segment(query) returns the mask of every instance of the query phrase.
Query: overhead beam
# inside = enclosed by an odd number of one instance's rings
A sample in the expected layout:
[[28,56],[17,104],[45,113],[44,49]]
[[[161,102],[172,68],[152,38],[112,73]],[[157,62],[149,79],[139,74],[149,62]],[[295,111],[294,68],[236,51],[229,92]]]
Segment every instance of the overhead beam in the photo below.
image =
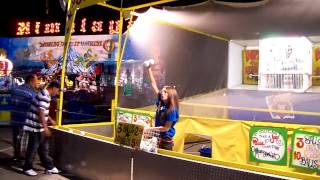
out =
[[71,1],[71,9],[82,9],[90,6],[95,5],[99,3],[105,3],[106,0],[81,0],[79,1]]
[[[215,35],[208,33],[200,31],[196,29],[181,25],[177,24],[179,23],[170,22],[166,20],[161,19],[157,17],[151,16],[146,17],[153,21],[156,21],[160,23],[165,24],[176,27],[180,29],[182,29],[191,32],[197,33],[211,38],[220,40],[228,42],[230,40],[221,36]],[[138,17],[142,15],[140,14],[135,12],[131,12],[130,14]]]
[[177,1],[178,0],[160,0],[158,1],[157,1],[149,3],[138,5],[126,8],[122,8],[123,10],[128,11],[139,9],[152,6],[166,3]]
[[121,8],[119,8],[115,6],[113,6],[104,2],[102,3],[98,3],[98,5],[106,7],[112,9],[119,11],[121,11]]

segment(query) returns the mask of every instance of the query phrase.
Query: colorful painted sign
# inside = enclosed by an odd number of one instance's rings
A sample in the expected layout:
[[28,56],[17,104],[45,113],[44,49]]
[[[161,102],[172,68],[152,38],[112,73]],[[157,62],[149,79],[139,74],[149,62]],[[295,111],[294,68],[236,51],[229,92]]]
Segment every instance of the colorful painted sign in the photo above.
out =
[[135,124],[125,123],[119,122],[117,125],[116,135],[115,138],[115,143],[122,145],[128,146],[134,148],[139,148],[144,128],[143,126]]
[[[74,55],[78,55],[77,58],[79,62],[75,63],[83,63],[79,61],[89,62],[90,61],[98,61],[109,60],[108,53],[114,53],[115,48],[112,48],[112,52],[109,47],[106,47],[105,43],[116,43],[116,37],[111,35],[92,35],[90,36],[72,36],[70,43],[70,47],[75,50],[79,54],[72,54]],[[27,38],[28,42],[28,48],[29,52],[28,54],[28,58],[34,60],[48,60],[46,61],[58,60],[62,53],[63,48],[64,44],[62,36],[52,36],[48,37],[37,37]]]
[[244,50],[243,53],[243,84],[257,85],[258,83],[258,72],[259,64],[259,51],[258,49],[256,50]]
[[292,149],[290,165],[294,167],[306,168],[311,170],[318,171],[320,170],[320,134],[313,133],[304,131],[295,130],[293,135],[292,142]]
[[152,119],[150,115],[144,114],[133,114],[133,122],[134,124],[143,125],[145,127],[151,127],[152,123]]
[[132,123],[133,115],[132,113],[125,111],[121,110],[117,110],[117,122],[122,123]]
[[314,47],[313,50],[313,60],[312,65],[313,63],[312,68],[312,75],[315,76],[317,76],[312,79],[312,85],[316,85],[319,86],[320,84],[320,47]]
[[[62,58],[64,42],[64,36],[49,36],[45,37],[36,37],[14,38],[0,38],[0,52],[7,53],[7,58],[11,60],[13,64],[12,77],[20,77],[20,74],[26,74],[34,70],[40,70],[44,74],[52,74],[58,71],[62,64]],[[94,73],[95,64],[102,63],[108,63],[110,64],[115,63],[115,55],[117,51],[117,35],[84,35],[82,36],[72,36],[68,53],[66,70],[68,74],[79,74],[85,72]]]
[[127,123],[131,123],[141,125],[145,127],[151,127],[152,123],[152,118],[149,114],[143,113],[131,112],[124,109],[119,109],[121,108],[117,109],[117,122]]
[[287,163],[287,130],[284,128],[280,128],[258,127],[252,127],[250,130],[250,141],[249,145],[250,153],[250,161],[260,162],[279,165],[286,165]]

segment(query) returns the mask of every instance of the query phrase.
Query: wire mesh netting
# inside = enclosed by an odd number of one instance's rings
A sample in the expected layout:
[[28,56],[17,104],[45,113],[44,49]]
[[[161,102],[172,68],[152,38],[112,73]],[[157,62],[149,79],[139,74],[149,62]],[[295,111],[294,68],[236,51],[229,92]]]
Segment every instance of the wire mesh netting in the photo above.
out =
[[144,151],[156,153],[158,152],[159,141],[160,135],[160,131],[157,129],[149,128],[145,128],[143,132],[143,133],[140,145],[140,149]]

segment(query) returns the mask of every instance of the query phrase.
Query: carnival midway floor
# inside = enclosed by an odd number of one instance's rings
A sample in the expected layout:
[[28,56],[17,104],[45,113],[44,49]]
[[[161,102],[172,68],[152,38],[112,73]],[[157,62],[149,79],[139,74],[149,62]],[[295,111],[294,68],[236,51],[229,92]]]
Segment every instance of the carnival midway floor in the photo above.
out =
[[44,174],[44,169],[40,164],[38,157],[35,160],[34,164],[35,170],[39,173],[38,175],[34,177],[28,176],[23,174],[20,166],[16,164],[14,164],[11,160],[13,152],[13,149],[11,145],[12,140],[11,135],[11,130],[10,126],[0,126],[0,179],[3,180],[68,180],[70,179],[75,180],[79,180],[81,179],[70,174],[63,173],[59,174],[54,174],[50,175]]

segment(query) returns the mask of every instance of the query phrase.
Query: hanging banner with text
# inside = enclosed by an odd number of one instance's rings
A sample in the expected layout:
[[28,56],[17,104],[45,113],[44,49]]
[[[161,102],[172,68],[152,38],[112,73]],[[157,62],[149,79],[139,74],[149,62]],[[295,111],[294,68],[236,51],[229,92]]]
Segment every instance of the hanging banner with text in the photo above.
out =
[[320,159],[320,134],[313,133],[304,131],[295,130],[293,135],[292,142],[292,148],[290,165],[294,167],[306,168],[311,170],[318,171],[320,170],[320,165],[319,167]]
[[287,130],[284,128],[279,128],[259,127],[252,127],[250,130],[250,144],[249,142],[250,148],[249,146],[250,152],[250,161],[267,163],[271,164],[282,165],[286,165],[287,163]]
[[259,90],[284,90],[286,91],[291,90],[295,91],[300,92],[307,90],[311,85],[311,81],[310,77],[312,73],[312,44],[308,38],[302,37],[287,37],[283,38],[277,37],[272,38],[267,38],[259,40]]
[[[59,71],[62,65],[64,41],[64,36],[47,36],[45,37],[35,37],[13,38],[0,38],[0,52],[4,52],[7,54],[7,58],[11,60],[13,64],[13,70],[11,75],[14,77],[20,77],[35,70],[41,70],[42,74],[48,75]],[[80,36],[71,36],[70,46],[68,52],[66,70],[67,74],[80,74],[84,72],[94,73],[95,64],[102,63],[115,63],[117,49],[118,47],[117,41],[118,39],[117,35],[80,35]],[[132,50],[128,53],[131,54]]]
[[149,114],[145,113],[143,113],[131,112],[131,111],[120,108],[118,110],[117,108],[116,118],[117,122],[128,123],[136,124],[141,125],[145,127],[151,127],[152,123],[152,118]]

